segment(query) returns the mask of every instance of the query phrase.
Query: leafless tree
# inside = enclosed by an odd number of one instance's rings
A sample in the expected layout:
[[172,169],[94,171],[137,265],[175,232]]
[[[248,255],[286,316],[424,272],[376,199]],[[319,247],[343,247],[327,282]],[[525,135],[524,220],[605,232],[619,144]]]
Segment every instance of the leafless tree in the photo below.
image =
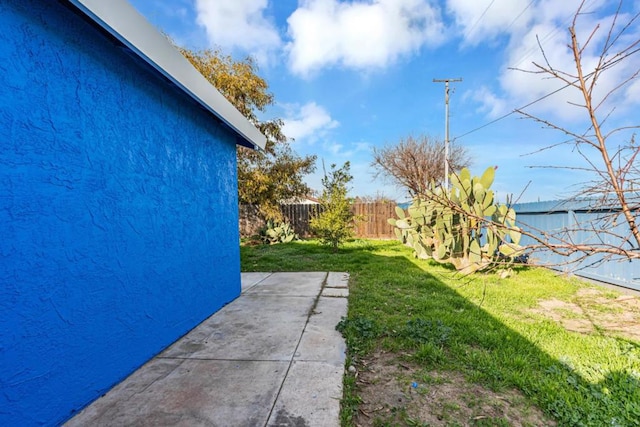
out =
[[[635,142],[635,132],[640,126],[636,122],[616,126],[614,110],[615,99],[640,75],[640,67],[633,66],[632,56],[640,52],[640,40],[634,30],[640,14],[629,16],[621,13],[622,0],[610,22],[604,29],[598,24],[583,41],[579,39],[577,27],[581,18],[588,14],[583,0],[576,12],[568,30],[570,38],[568,46],[573,56],[575,70],[561,70],[554,67],[539,43],[544,63],[533,63],[535,68],[532,72],[564,83],[564,89],[578,94],[580,102],[571,104],[582,110],[589,123],[584,131],[575,130],[521,110],[515,110],[524,116],[563,133],[570,138],[563,144],[571,144],[577,154],[583,161],[584,166],[568,168],[587,171],[590,180],[582,185],[573,200],[605,212],[589,223],[579,222],[558,232],[544,232],[534,229],[531,237],[537,242],[532,248],[543,248],[562,255],[575,255],[581,258],[596,254],[619,256],[630,259],[640,258],[640,233],[636,219],[640,205],[640,171],[636,162],[640,149]],[[598,236],[597,242],[587,243],[576,241],[574,236],[586,233]],[[598,56],[592,66],[585,53],[597,47]],[[605,81],[614,68],[618,68],[615,83]],[[626,232],[621,233],[616,224],[621,221],[626,223]],[[600,85],[611,89],[604,92],[598,90]]]
[[378,203],[394,203],[395,205],[395,200],[388,197],[382,192],[379,191],[372,195],[355,196],[354,203],[369,203],[373,204]]
[[[390,145],[380,148],[374,148],[372,165],[376,170],[376,177],[380,175],[389,178],[400,187],[406,188],[412,197],[426,194],[429,189],[431,182],[440,183],[444,176],[445,147],[443,142],[427,135],[422,135],[416,138],[412,136],[401,139],[397,145]],[[469,166],[470,159],[466,149],[458,144],[450,144],[449,161],[450,170],[457,171]]]

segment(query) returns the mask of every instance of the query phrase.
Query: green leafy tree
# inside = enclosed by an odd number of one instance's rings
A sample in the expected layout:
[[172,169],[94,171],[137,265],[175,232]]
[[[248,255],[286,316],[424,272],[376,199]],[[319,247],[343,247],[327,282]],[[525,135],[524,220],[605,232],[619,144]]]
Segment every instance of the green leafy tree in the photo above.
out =
[[283,123],[281,119],[261,120],[257,117],[266,111],[267,107],[275,103],[273,94],[269,92],[267,82],[257,74],[257,66],[251,57],[238,61],[218,50],[193,51],[185,48],[177,47],[181,52],[208,81],[215,87],[251,122],[268,138],[265,151],[252,150],[242,147],[237,148],[239,199],[240,203],[256,205],[261,215],[266,219],[282,220],[279,205],[284,200],[299,198],[310,194],[311,190],[303,181],[303,177],[315,170],[315,156],[300,157],[294,152],[282,130]]
[[316,217],[311,219],[310,226],[313,232],[321,238],[321,242],[332,247],[333,251],[337,251],[339,245],[347,239],[352,237],[356,218],[351,209],[353,200],[347,197],[348,190],[347,186],[354,179],[350,173],[350,164],[348,161],[342,167],[338,168],[332,163],[330,172],[324,171],[324,176],[322,180],[323,189],[322,194],[319,199],[320,203],[320,211]]

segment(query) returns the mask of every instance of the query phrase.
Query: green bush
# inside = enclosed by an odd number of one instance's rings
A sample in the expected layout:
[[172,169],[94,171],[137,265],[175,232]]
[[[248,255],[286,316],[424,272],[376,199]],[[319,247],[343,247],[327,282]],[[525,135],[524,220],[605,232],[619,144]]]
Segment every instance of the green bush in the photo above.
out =
[[311,229],[320,239],[322,244],[331,246],[334,251],[337,251],[339,245],[348,239],[353,237],[353,232],[355,217],[351,210],[352,200],[346,196],[348,191],[347,185],[354,178],[349,174],[350,164],[348,161],[340,168],[336,168],[336,164],[332,164],[329,173],[325,172],[322,182],[324,188],[322,194],[319,199],[320,203],[320,210],[316,217],[310,220],[310,225]]

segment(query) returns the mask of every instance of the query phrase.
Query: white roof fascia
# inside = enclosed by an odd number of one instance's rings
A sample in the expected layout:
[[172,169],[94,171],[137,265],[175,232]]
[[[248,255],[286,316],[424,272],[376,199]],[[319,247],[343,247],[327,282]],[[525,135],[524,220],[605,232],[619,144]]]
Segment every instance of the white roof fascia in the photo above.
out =
[[195,68],[177,49],[126,0],[68,0],[75,6],[179,87],[205,108],[229,126],[241,136],[246,145],[264,149],[266,144],[266,137],[249,121],[210,83]]

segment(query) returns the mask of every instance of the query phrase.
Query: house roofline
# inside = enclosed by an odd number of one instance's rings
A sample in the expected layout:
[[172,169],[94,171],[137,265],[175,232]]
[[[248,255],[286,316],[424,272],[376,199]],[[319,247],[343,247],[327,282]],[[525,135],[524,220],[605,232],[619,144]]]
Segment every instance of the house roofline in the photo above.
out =
[[138,56],[148,63],[215,116],[221,120],[237,133],[240,145],[264,149],[266,144],[266,137],[229,102],[214,86],[210,84],[177,49],[126,0],[67,0],[101,27],[106,30]]

